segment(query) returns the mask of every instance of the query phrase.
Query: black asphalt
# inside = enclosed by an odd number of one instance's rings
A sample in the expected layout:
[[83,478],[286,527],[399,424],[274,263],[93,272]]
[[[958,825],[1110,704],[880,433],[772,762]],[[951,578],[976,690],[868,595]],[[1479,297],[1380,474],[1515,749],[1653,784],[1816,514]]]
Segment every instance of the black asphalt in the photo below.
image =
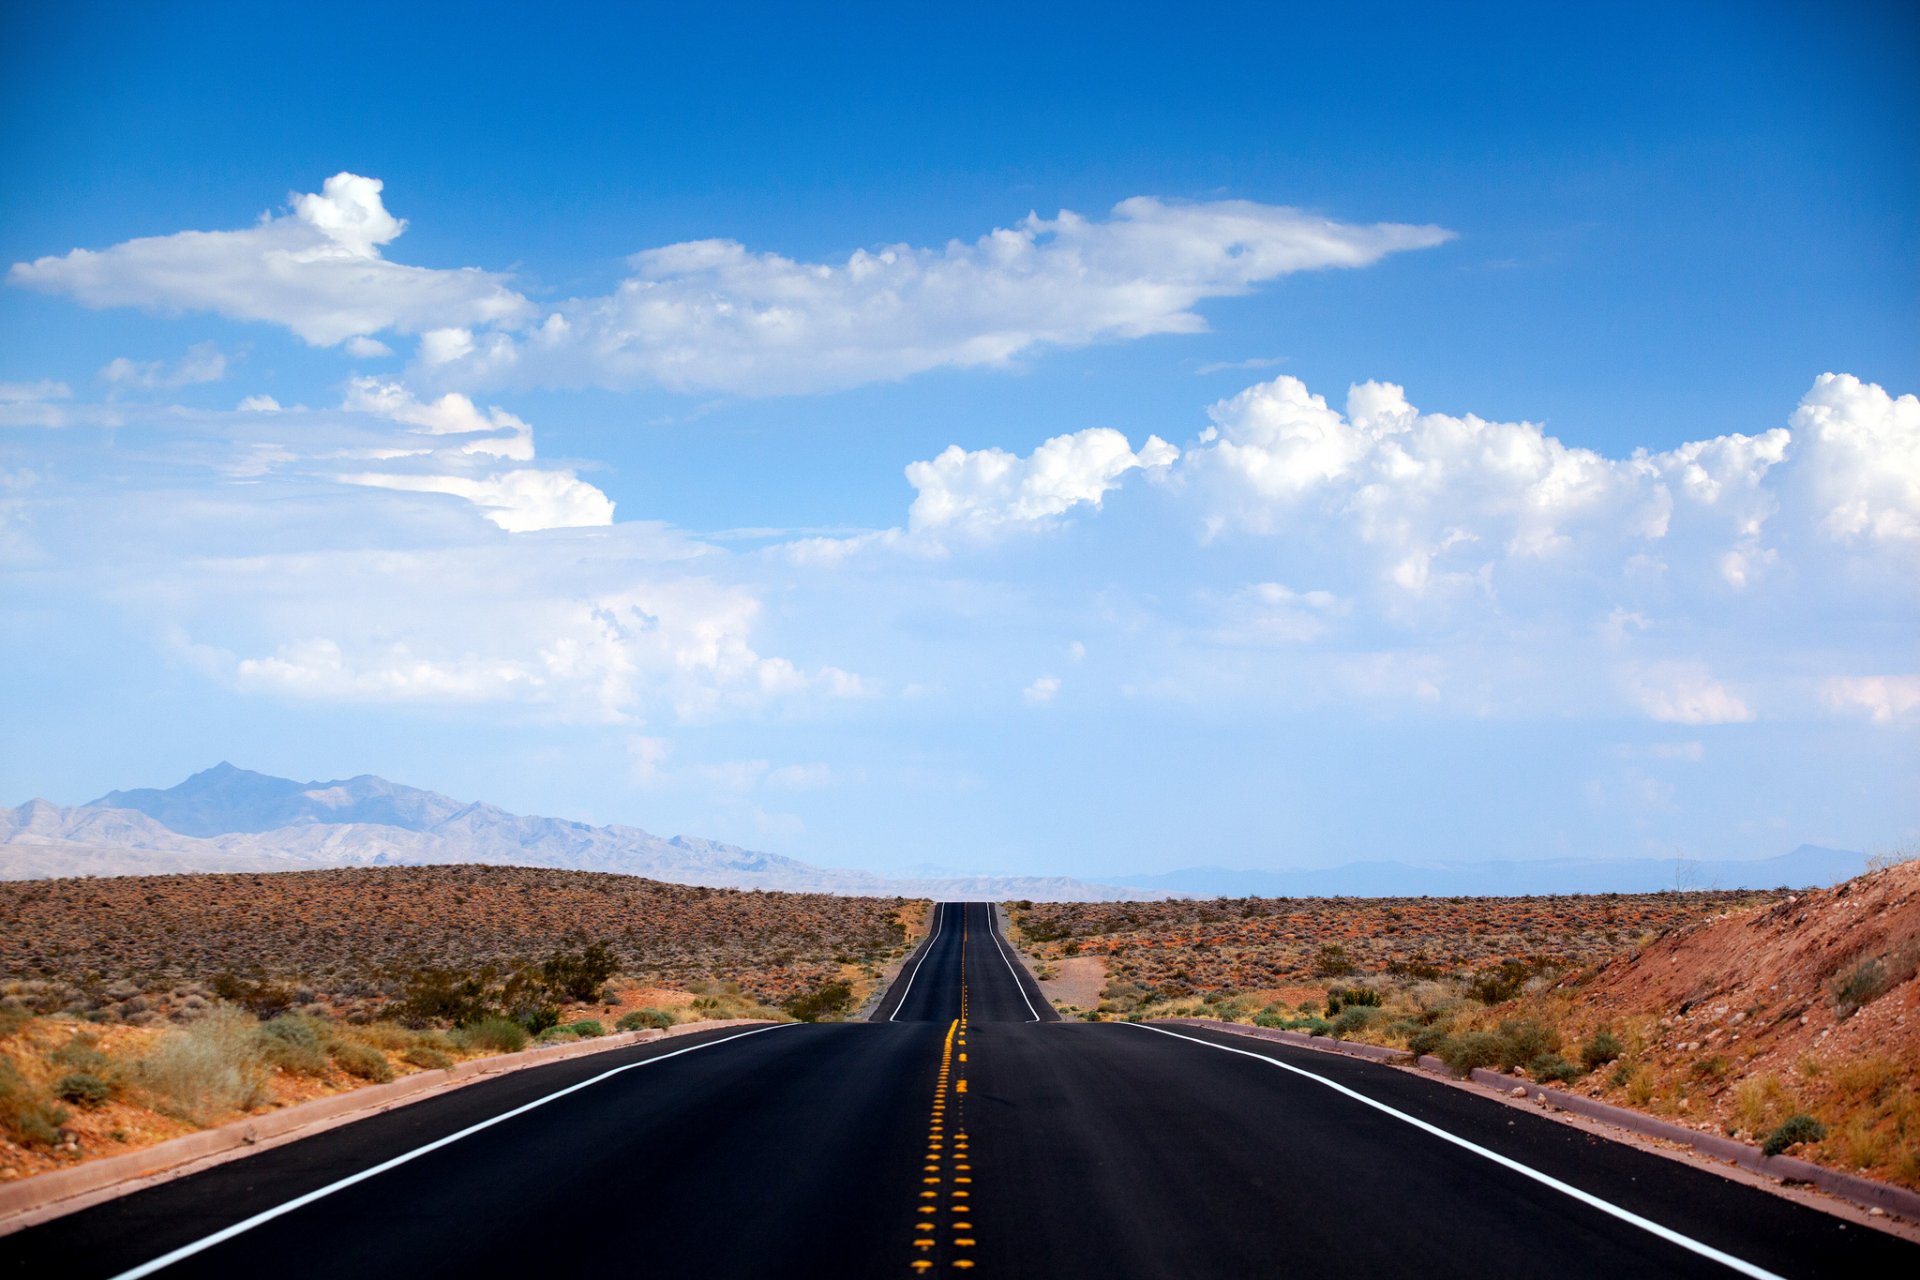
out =
[[[1920,1248],[1754,1189],[1405,1072],[1234,1036],[1058,1021],[997,935],[990,907],[952,903],[869,1023],[720,1031],[579,1059],[488,1081],[0,1238],[0,1275],[113,1276],[558,1091],[616,1073],[277,1216],[164,1268],[158,1275],[328,1277],[538,1274],[610,1269],[652,1276],[913,1276],[1176,1277],[1312,1275],[1527,1277],[1728,1276],[1738,1272],[1331,1088],[1329,1080],[1748,1264],[1785,1277],[1920,1275]],[[1224,1053],[1195,1039],[1260,1055]]]

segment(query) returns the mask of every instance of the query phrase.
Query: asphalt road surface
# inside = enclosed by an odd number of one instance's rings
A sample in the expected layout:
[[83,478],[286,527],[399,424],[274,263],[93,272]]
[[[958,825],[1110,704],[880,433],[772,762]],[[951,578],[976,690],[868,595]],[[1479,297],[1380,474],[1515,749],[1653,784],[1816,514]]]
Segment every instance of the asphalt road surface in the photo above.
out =
[[502,1273],[725,1277],[976,1275],[1010,1277],[1472,1276],[1479,1277],[1920,1276],[1920,1248],[1682,1164],[1594,1138],[1544,1118],[1387,1067],[1191,1029],[1059,1022],[1001,939],[985,904],[945,904],[937,928],[867,1023],[724,1030],[557,1064],[474,1085],[0,1238],[0,1274],[41,1276],[484,1277]]

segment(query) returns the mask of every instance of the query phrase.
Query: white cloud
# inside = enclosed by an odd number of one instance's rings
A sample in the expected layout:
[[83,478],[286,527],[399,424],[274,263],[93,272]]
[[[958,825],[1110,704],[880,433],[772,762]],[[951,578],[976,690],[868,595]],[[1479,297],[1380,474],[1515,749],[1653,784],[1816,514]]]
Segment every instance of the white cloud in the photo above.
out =
[[1920,718],[1920,675],[1888,675],[1865,677],[1837,677],[1823,683],[1822,692],[1828,706],[1839,711],[1865,712],[1876,724],[1890,724]]
[[614,290],[541,310],[493,271],[409,267],[382,256],[407,226],[385,209],[380,180],[343,172],[244,231],[182,232],[14,264],[8,278],[18,285],[69,296],[86,305],[201,311],[284,325],[314,346],[341,345],[361,359],[389,354],[377,333],[418,334],[421,366],[460,386],[490,381],[545,385],[649,386],[758,395],[822,391],[902,378],[940,367],[1003,366],[1029,351],[1205,329],[1195,306],[1301,271],[1369,266],[1389,254],[1442,244],[1452,233],[1434,226],[1341,223],[1294,209],[1239,200],[1187,204],[1142,197],[1122,201],[1104,221],[1065,211],[934,248],[897,244],[853,253],[838,263],[802,262],[726,240],[689,241],[640,251]]
[[282,407],[274,397],[262,394],[253,394],[242,399],[237,406],[239,412],[277,413],[282,411]]
[[13,284],[69,296],[90,307],[132,306],[171,311],[209,311],[232,318],[282,324],[312,345],[326,346],[389,329],[409,334],[452,325],[511,323],[530,310],[527,301],[507,287],[503,276],[475,269],[433,270],[389,262],[380,249],[400,235],[406,224],[385,210],[379,180],[342,172],[327,179],[320,194],[293,194],[290,213],[263,216],[255,226],[239,231],[195,231],[131,240],[102,251],[78,250],[12,266],[8,277]]
[[906,477],[918,492],[909,512],[909,528],[916,533],[950,530],[982,533],[1012,526],[1038,526],[1082,503],[1096,507],[1129,470],[1167,468],[1178,456],[1178,449],[1151,435],[1137,454],[1122,434],[1109,428],[1093,428],[1049,439],[1024,458],[996,448],[970,451],[952,445],[931,461],[912,462],[906,469]]
[[1062,686],[1062,682],[1057,676],[1043,675],[1036,678],[1022,690],[1022,695],[1027,704],[1035,706],[1045,705],[1055,700]]
[[1195,492],[1206,528],[1215,536],[1235,531],[1348,546],[1369,563],[1378,583],[1409,597],[1487,599],[1515,576],[1544,580],[1596,571],[1620,578],[1661,577],[1676,567],[1726,590],[1743,591],[1777,570],[1782,560],[1769,532],[1783,521],[1821,541],[1899,542],[1920,534],[1920,403],[1849,379],[1821,378],[1795,415],[1795,426],[1689,442],[1669,451],[1616,458],[1565,443],[1535,424],[1419,412],[1393,384],[1369,382],[1351,387],[1343,414],[1294,377],[1281,376],[1213,405],[1210,425],[1175,472]]
[[1699,725],[1750,722],[1756,717],[1744,701],[1697,664],[1673,663],[1628,671],[1630,693],[1642,710],[1653,719],[1660,722]]
[[39,403],[54,400],[71,399],[71,389],[65,382],[49,379],[42,379],[31,382],[0,382],[0,403]]
[[1287,357],[1255,357],[1234,361],[1217,361],[1201,363],[1194,370],[1195,376],[1204,376],[1226,371],[1247,371],[1274,367],[1287,363]]
[[101,379],[113,386],[146,389],[168,389],[220,381],[227,375],[227,358],[213,342],[203,342],[191,347],[185,355],[170,367],[159,361],[136,362],[124,357],[117,357],[99,371]]
[[1846,540],[1875,540],[1910,543],[1920,539],[1920,398],[1909,394],[1894,398],[1881,388],[1848,375],[1822,374],[1793,416],[1792,426],[1805,451],[1809,483],[1825,532]]
[[460,497],[481,508],[487,518],[507,532],[527,532],[550,529],[610,525],[613,520],[614,505],[598,488],[579,480],[572,471],[525,468],[485,477],[364,473],[342,475],[340,479],[346,483],[404,491],[445,494]]
[[1343,224],[1292,209],[1237,200],[1185,205],[1140,196],[1120,203],[1105,222],[1065,212],[932,249],[898,245],[856,252],[839,264],[801,262],[725,240],[693,241],[645,251],[629,258],[633,273],[610,295],[567,302],[523,337],[478,348],[465,360],[474,376],[620,387],[646,385],[753,395],[818,391],[896,379],[938,367],[1002,366],[1030,349],[1203,330],[1195,305],[1206,298],[1243,294],[1260,283],[1302,270],[1366,266],[1393,252],[1442,244],[1452,233],[1433,226]]

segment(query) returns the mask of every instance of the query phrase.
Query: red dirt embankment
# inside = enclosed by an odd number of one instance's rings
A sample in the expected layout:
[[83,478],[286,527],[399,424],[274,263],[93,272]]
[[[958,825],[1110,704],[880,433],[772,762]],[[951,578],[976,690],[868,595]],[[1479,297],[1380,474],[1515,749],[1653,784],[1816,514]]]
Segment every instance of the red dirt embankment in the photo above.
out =
[[1605,1079],[1609,1098],[1757,1141],[1790,1114],[1807,1113],[1826,1124],[1828,1139],[1797,1151],[1809,1159],[1920,1186],[1920,897],[1920,862],[1871,873],[1835,888],[1802,893],[1765,907],[1689,926],[1609,962],[1576,987],[1569,982],[1556,994],[1571,995],[1570,1028],[1622,1027],[1629,1032],[1628,1068]]

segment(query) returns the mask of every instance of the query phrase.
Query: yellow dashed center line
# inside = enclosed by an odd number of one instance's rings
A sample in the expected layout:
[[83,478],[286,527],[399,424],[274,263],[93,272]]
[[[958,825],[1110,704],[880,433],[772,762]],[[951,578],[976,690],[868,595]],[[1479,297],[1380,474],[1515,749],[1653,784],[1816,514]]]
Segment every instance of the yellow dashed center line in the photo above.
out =
[[[923,1158],[921,1187],[916,1199],[937,1202],[949,1176],[941,1171],[948,1136],[946,1124],[950,1087],[955,1118],[952,1142],[957,1161],[970,1161],[962,1113],[969,1084],[964,1073],[970,999],[966,976],[967,943],[969,935],[963,912],[959,1017],[951,1023],[944,1040],[934,1094],[929,1111],[927,1147]],[[971,1250],[977,1243],[969,1207],[971,1175],[971,1163],[952,1164],[952,1189],[947,1191],[947,1212],[953,1216],[947,1224],[949,1249]],[[938,1217],[942,1211],[936,1204],[921,1203],[916,1213],[937,1219],[914,1223],[914,1238],[908,1242],[915,1255],[908,1264],[916,1274],[934,1269],[940,1249]],[[952,1257],[947,1264],[963,1271],[976,1265],[968,1256]]]

